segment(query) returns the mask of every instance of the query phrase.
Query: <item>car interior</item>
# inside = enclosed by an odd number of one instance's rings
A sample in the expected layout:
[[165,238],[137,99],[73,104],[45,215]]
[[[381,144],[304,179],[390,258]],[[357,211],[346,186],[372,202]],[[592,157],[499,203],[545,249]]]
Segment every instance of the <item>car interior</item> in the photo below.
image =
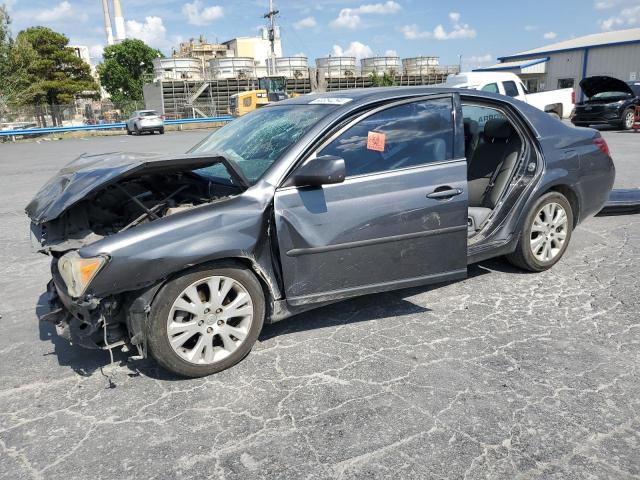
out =
[[490,118],[482,117],[470,118],[465,115],[464,122],[465,150],[467,161],[468,199],[468,237],[472,237],[484,227],[507,187],[518,162],[523,147],[523,143],[517,131],[507,118],[500,114]]

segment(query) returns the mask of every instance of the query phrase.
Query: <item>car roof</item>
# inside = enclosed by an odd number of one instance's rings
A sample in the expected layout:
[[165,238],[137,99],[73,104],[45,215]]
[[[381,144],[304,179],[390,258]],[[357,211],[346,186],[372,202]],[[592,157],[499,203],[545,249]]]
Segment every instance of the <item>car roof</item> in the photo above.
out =
[[439,86],[411,86],[409,87],[384,87],[358,88],[328,92],[307,94],[281,101],[270,105],[297,104],[301,105],[306,104],[317,103],[334,104],[338,105],[341,103],[333,103],[331,99],[336,99],[340,100],[347,99],[350,101],[344,103],[344,105],[355,103],[369,103],[406,96],[427,95],[433,95],[459,92],[463,92],[459,89],[451,88],[446,88]]

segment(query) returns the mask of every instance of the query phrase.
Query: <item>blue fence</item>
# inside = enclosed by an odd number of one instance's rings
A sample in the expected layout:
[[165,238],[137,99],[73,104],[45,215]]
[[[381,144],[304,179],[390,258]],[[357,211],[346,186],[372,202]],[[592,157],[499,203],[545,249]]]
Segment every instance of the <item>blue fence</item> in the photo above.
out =
[[[17,130],[6,130],[0,131],[0,137],[5,136],[39,135],[53,133],[61,133],[79,131],[106,130],[113,129],[122,129],[126,128],[126,124],[122,121],[117,123],[63,127],[33,128]],[[199,123],[218,123],[231,121],[234,117],[227,115],[223,116],[202,118],[194,118],[174,120],[165,120],[165,125],[177,125]]]

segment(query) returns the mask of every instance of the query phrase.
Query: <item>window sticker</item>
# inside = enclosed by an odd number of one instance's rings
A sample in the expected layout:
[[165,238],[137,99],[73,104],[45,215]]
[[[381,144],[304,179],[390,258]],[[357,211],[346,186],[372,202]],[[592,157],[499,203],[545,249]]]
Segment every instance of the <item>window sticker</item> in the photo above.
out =
[[379,132],[369,131],[367,139],[367,149],[380,152],[384,152],[385,148],[385,134]]
[[338,105],[343,105],[352,101],[352,98],[338,97],[320,97],[309,102],[309,104],[317,104]]

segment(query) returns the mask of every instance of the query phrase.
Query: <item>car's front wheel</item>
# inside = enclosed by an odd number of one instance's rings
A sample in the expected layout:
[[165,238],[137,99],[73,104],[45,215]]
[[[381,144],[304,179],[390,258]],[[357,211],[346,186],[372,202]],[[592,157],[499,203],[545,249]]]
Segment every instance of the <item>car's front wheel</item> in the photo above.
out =
[[622,128],[625,130],[629,130],[633,128],[635,121],[635,111],[632,109],[628,109],[623,113]]
[[250,270],[229,265],[222,265],[215,268],[199,268],[169,282],[161,289],[153,303],[150,314],[150,327],[148,335],[150,353],[161,366],[182,376],[199,377],[219,372],[236,364],[249,353],[262,328],[265,314],[265,301],[260,283]]
[[523,269],[536,272],[547,270],[557,263],[565,252],[569,244],[572,232],[573,222],[573,214],[571,206],[566,197],[557,192],[549,192],[538,199],[528,214],[515,251],[506,257],[512,264]]

